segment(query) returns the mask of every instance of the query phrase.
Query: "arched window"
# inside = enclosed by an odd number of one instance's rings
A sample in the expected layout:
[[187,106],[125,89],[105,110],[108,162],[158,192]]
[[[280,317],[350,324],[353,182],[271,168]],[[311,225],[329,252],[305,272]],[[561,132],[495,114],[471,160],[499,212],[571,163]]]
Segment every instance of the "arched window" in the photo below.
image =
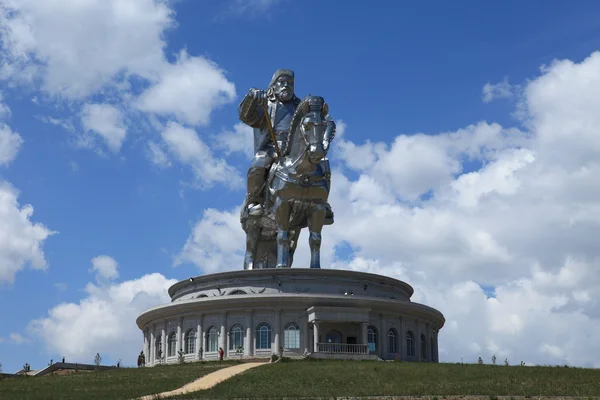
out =
[[248,294],[245,291],[241,290],[235,290],[231,292],[230,291],[229,295],[239,295]]
[[271,349],[271,328],[269,324],[265,323],[261,323],[261,324],[257,326],[256,333],[256,349]]
[[377,345],[377,331],[375,327],[371,326],[370,325],[367,329],[368,347],[370,353],[372,353],[376,352],[378,346]]
[[188,354],[194,354],[195,352],[196,337],[196,333],[194,329],[190,329],[186,332],[185,337],[185,353]]
[[435,360],[434,341],[433,335],[430,340],[431,346],[430,344],[431,352],[432,355],[431,358],[432,361],[436,361],[438,360]]
[[243,347],[243,329],[240,324],[236,324],[230,329],[230,333],[229,348],[231,350],[236,350],[241,347]]
[[388,353],[389,353],[393,354],[398,353],[398,337],[397,333],[395,329],[391,328],[388,332]]
[[427,358],[426,338],[424,334],[421,334],[420,340],[421,358],[422,360],[426,360]]
[[293,322],[286,325],[284,329],[284,348],[289,349],[300,349],[300,331],[299,326]]
[[176,355],[176,353],[177,337],[175,331],[171,332],[168,338],[168,357],[172,357]]
[[208,331],[206,335],[206,345],[205,347],[207,352],[216,352],[218,349],[218,337],[219,335],[216,327],[215,326],[211,326]]
[[406,334],[407,353],[407,357],[413,357],[415,356],[415,352],[414,335],[412,331],[408,331]]
[[156,338],[155,343],[155,357],[156,359],[160,359],[163,356],[162,351],[162,335],[159,334]]

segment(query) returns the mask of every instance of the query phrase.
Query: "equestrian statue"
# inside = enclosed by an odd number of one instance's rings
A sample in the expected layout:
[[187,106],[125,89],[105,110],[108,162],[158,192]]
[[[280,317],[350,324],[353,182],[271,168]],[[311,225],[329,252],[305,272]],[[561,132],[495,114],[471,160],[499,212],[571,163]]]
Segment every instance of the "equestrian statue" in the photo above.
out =
[[279,68],[274,74],[266,91],[251,88],[240,104],[238,110],[240,120],[254,129],[254,156],[247,174],[247,192],[241,210],[240,220],[246,235],[246,250],[243,269],[280,268],[290,268],[301,229],[308,227],[311,256],[310,268],[320,268],[321,233],[323,226],[333,224],[333,213],[327,201],[330,190],[330,168],[327,153],[335,134],[336,126],[328,111],[328,105],[322,97],[308,95],[301,101],[294,93],[294,71]]

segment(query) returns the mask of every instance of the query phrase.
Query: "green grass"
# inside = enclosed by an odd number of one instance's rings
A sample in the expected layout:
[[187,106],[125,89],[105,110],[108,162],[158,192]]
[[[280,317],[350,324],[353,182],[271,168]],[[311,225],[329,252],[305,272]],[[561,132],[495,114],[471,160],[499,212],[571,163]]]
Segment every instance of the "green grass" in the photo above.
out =
[[[252,398],[374,396],[433,396],[440,400],[452,395],[479,395],[491,400],[499,396],[530,396],[532,400],[539,396],[578,396],[588,398],[600,398],[600,370],[592,369],[557,367],[537,367],[412,363],[397,362],[312,360],[294,361],[285,359],[280,362],[254,368],[230,379],[209,390],[176,397],[172,399],[221,398]],[[127,368],[61,376],[35,377],[1,380],[0,385],[0,399],[20,400],[127,399],[174,389],[225,366],[235,365],[237,361],[225,362],[192,363],[150,368]]]
[[177,399],[208,398],[261,398],[359,396],[412,396],[432,395],[442,399],[450,395],[482,395],[491,398],[498,396],[575,396],[600,397],[600,370],[577,368],[553,367],[531,367],[509,366],[412,363],[365,361],[310,361],[306,360],[270,364],[249,370],[206,391],[176,397]]
[[161,366],[149,368],[124,368],[111,370],[75,373],[70,375],[0,379],[0,400],[69,400],[76,399],[107,400],[130,399],[141,396],[175,389],[200,377],[224,367],[236,364],[236,362],[204,362],[200,363],[188,363],[180,365]]

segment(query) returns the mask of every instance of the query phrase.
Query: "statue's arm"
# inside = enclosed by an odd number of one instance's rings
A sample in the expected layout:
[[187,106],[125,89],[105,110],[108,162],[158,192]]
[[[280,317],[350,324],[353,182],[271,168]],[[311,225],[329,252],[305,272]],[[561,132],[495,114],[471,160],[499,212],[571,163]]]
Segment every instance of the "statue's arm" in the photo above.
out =
[[265,98],[264,91],[252,88],[243,98],[238,108],[239,119],[246,124],[254,128],[259,128],[263,125],[264,113],[262,106],[263,98]]

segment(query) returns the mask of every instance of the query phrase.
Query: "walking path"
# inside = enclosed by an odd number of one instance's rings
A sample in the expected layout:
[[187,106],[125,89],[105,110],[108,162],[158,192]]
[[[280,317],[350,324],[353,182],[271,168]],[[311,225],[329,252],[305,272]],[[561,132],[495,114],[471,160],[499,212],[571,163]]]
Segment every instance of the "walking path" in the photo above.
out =
[[140,400],[156,400],[158,395],[160,399],[211,388],[217,384],[236,375],[252,368],[266,364],[269,362],[250,362],[232,366],[215,371],[181,387],[181,388],[170,391],[164,392],[158,394],[148,395],[138,398]]

